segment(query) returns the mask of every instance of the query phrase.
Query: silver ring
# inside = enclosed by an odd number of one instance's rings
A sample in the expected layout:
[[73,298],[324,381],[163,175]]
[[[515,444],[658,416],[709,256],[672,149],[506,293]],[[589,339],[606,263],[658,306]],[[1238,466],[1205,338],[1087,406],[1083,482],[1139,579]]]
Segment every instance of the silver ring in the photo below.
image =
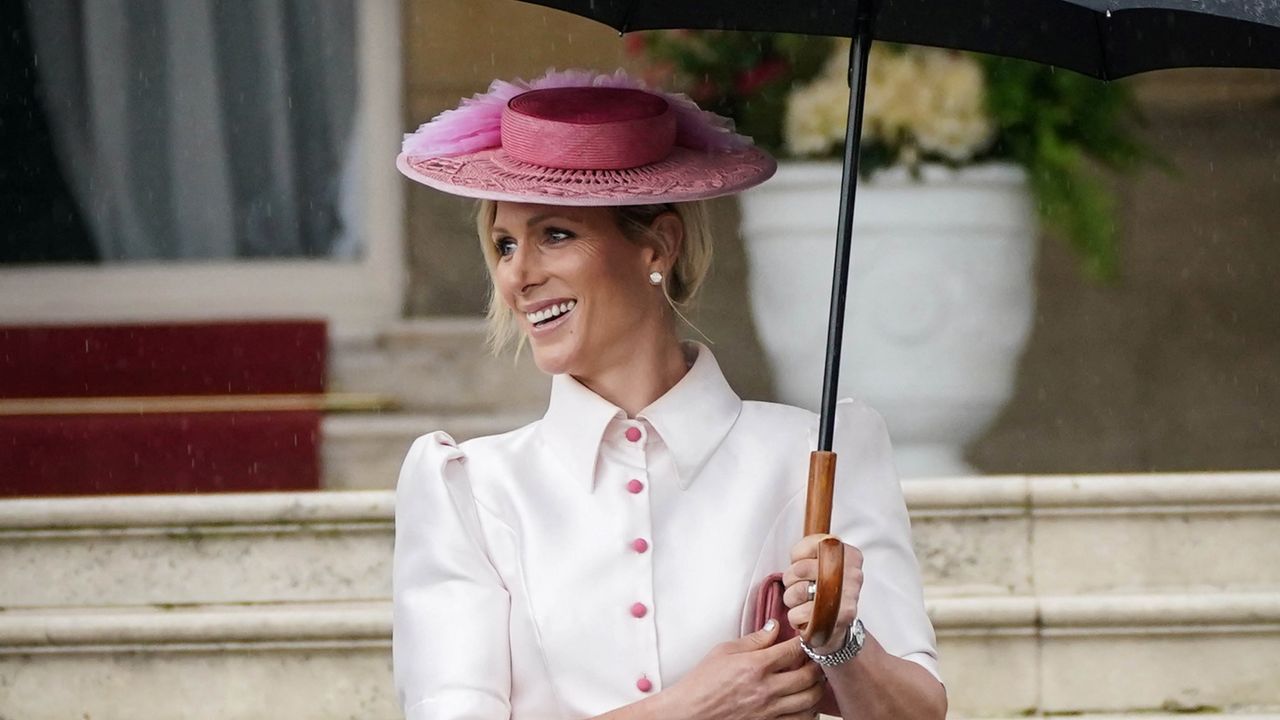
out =
[[807,600],[810,602],[814,601],[816,596],[817,586],[817,581],[809,581],[807,585]]

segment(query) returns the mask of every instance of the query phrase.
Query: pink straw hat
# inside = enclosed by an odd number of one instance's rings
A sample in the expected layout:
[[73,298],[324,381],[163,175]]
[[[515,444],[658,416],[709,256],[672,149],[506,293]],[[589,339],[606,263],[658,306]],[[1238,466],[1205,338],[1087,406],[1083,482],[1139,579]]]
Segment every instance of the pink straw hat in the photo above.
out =
[[611,75],[572,70],[550,72],[535,81],[494,81],[487,92],[462,101],[458,108],[445,112],[406,136],[396,165],[407,177],[450,194],[483,199],[583,206],[650,204],[698,200],[732,194],[767,180],[776,171],[776,160],[733,130],[732,120],[703,110],[685,96],[650,90],[620,70]]

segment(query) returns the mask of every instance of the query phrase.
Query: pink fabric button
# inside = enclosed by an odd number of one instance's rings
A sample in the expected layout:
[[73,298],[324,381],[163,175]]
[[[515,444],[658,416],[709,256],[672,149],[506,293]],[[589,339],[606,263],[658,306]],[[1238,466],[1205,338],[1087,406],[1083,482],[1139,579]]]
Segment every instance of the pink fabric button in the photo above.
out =
[[635,427],[629,427],[625,432],[626,439],[632,442],[638,442],[641,438],[641,431]]
[[644,485],[639,479],[632,479],[627,483],[626,487],[629,492],[633,494],[638,494],[644,489]]
[[648,693],[652,688],[652,682],[645,677],[642,677],[636,681],[636,687],[642,692]]
[[645,604],[637,602],[631,608],[631,614],[636,618],[643,618],[647,613],[647,608]]
[[636,538],[632,543],[632,547],[636,553],[642,553],[646,552],[649,546],[648,542],[642,538]]

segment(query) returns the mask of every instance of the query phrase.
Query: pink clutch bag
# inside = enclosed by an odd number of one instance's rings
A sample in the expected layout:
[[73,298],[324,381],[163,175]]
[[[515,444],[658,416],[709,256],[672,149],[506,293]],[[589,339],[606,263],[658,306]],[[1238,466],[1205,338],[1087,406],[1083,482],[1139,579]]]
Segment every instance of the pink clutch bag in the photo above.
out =
[[[779,624],[779,641],[786,640],[798,635],[787,619],[788,609],[783,600],[784,586],[782,582],[782,573],[774,573],[766,578],[760,585],[756,599],[752,628],[759,631],[770,618]],[[828,684],[817,708],[820,713],[839,716],[840,711],[831,688]],[[809,662],[807,658],[802,662]]]

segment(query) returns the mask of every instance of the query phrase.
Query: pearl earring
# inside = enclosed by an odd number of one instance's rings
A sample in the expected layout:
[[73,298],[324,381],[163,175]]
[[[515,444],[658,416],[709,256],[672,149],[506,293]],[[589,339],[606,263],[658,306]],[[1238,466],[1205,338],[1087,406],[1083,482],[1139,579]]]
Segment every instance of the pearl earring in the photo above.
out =
[[651,284],[656,286],[661,284],[663,279],[663,274],[658,271],[654,271],[649,274],[649,281]]

